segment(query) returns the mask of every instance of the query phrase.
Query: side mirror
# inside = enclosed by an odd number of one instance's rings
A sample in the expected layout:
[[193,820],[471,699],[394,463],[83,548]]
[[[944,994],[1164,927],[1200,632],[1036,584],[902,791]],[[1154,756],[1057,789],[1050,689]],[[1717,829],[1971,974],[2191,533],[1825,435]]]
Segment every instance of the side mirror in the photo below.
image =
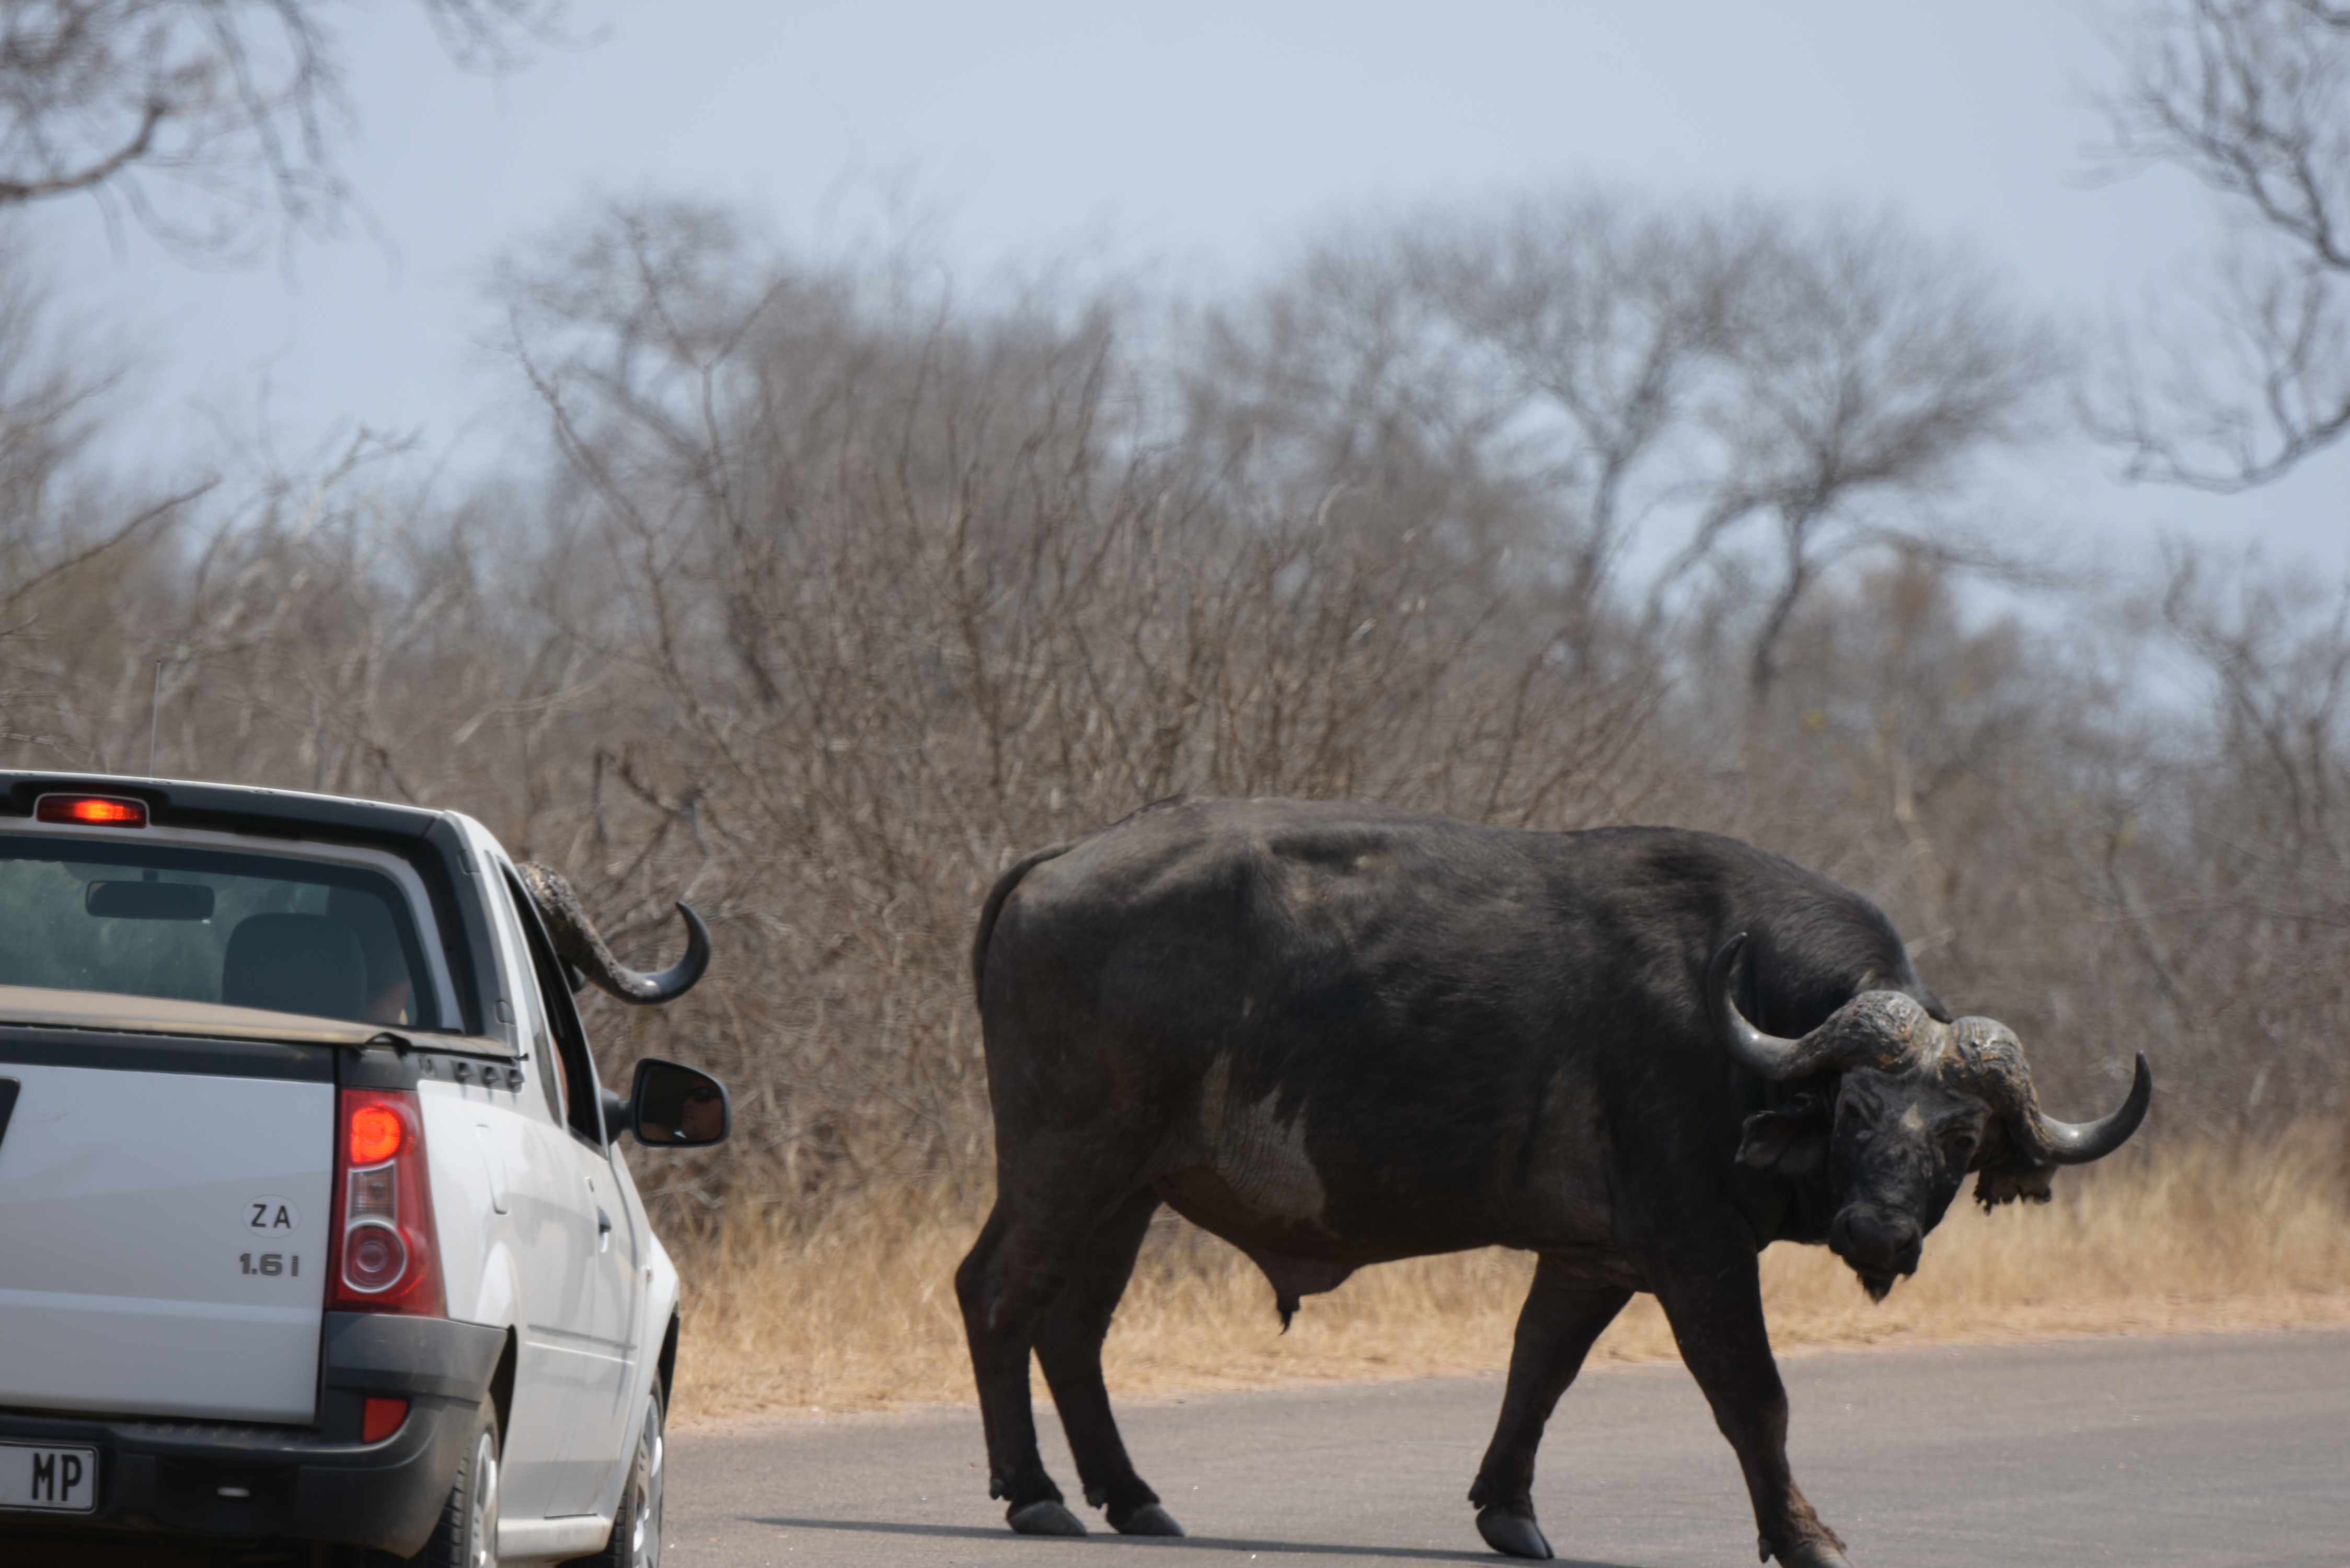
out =
[[680,1064],[660,1059],[645,1059],[637,1065],[626,1125],[648,1147],[675,1148],[706,1147],[722,1142],[731,1134],[731,1101],[725,1087],[712,1076]]

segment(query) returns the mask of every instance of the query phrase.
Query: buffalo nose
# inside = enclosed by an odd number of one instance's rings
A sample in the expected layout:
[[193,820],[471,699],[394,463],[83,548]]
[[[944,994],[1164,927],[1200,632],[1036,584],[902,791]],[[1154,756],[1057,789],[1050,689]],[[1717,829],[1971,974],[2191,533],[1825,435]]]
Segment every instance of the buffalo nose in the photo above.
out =
[[1839,1214],[1835,1225],[1836,1251],[1847,1258],[1889,1266],[1905,1274],[1915,1272],[1920,1251],[1921,1233],[1917,1223],[1907,1216],[1884,1214],[1869,1209],[1855,1208]]

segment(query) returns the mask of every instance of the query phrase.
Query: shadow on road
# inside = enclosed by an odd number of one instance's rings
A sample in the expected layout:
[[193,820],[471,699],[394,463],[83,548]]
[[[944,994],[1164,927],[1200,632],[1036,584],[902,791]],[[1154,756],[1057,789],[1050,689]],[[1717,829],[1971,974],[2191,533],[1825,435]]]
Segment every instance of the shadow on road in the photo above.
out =
[[[1492,1552],[1473,1550],[1299,1542],[1195,1536],[1174,1538],[1106,1535],[1100,1538],[1165,1550],[1209,1550],[1270,1554],[1322,1555],[1351,1558],[1491,1563],[1503,1561]],[[757,1518],[747,1521],[773,1527],[945,1538],[1006,1540],[1012,1533],[1002,1527],[961,1526],[886,1521],[793,1518]],[[1627,1568],[1625,1564],[1557,1558],[1557,1568]]]
[[933,1537],[995,1540],[1008,1533],[1007,1530],[973,1526],[962,1526],[865,1521],[779,1518],[749,1518],[748,1522],[775,1527]]

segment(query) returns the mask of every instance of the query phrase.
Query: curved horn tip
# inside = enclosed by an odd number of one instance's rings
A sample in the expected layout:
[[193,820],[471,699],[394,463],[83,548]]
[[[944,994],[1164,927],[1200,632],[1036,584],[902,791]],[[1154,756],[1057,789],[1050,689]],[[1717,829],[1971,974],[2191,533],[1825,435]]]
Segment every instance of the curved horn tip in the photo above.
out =
[[2132,1137],[2142,1123],[2150,1106],[2152,1088],[2151,1069],[2144,1051],[2136,1054],[2132,1087],[2123,1105],[2109,1116],[2087,1124],[2066,1124],[2041,1115],[2041,1129],[2047,1141],[2052,1163],[2062,1165],[2085,1164],[2099,1159],[2117,1149]]
[[707,925],[690,906],[681,901],[674,905],[687,929],[687,951],[675,964],[649,975],[626,971],[629,993],[621,999],[639,1005],[655,1005],[676,1000],[698,982],[706,971],[712,952]]
[[676,969],[682,969],[691,965],[692,976],[682,982],[686,987],[694,983],[707,968],[712,950],[710,932],[705,923],[692,908],[682,901],[677,901],[674,906],[687,930],[688,952]]

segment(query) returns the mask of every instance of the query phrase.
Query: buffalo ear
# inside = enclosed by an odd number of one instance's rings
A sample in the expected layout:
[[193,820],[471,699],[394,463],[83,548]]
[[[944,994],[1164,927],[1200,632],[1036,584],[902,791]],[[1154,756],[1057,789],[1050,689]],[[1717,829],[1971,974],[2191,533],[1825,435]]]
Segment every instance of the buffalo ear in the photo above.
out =
[[1973,1198],[1988,1213],[2000,1205],[2022,1200],[2042,1203],[2052,1201],[2054,1167],[2039,1165],[2019,1148],[2017,1141],[1996,1117],[1986,1127],[1983,1143],[1971,1167],[1978,1172]]
[[1819,1102],[1811,1095],[1803,1095],[1781,1107],[1755,1113],[1744,1120],[1737,1162],[1754,1170],[1770,1171],[1790,1179],[1814,1175],[1825,1163],[1831,1123]]
[[2023,1199],[2043,1204],[2052,1200],[2053,1167],[2033,1167],[2012,1158],[1981,1167],[1974,1189],[1975,1199],[1988,1213],[1999,1205]]

